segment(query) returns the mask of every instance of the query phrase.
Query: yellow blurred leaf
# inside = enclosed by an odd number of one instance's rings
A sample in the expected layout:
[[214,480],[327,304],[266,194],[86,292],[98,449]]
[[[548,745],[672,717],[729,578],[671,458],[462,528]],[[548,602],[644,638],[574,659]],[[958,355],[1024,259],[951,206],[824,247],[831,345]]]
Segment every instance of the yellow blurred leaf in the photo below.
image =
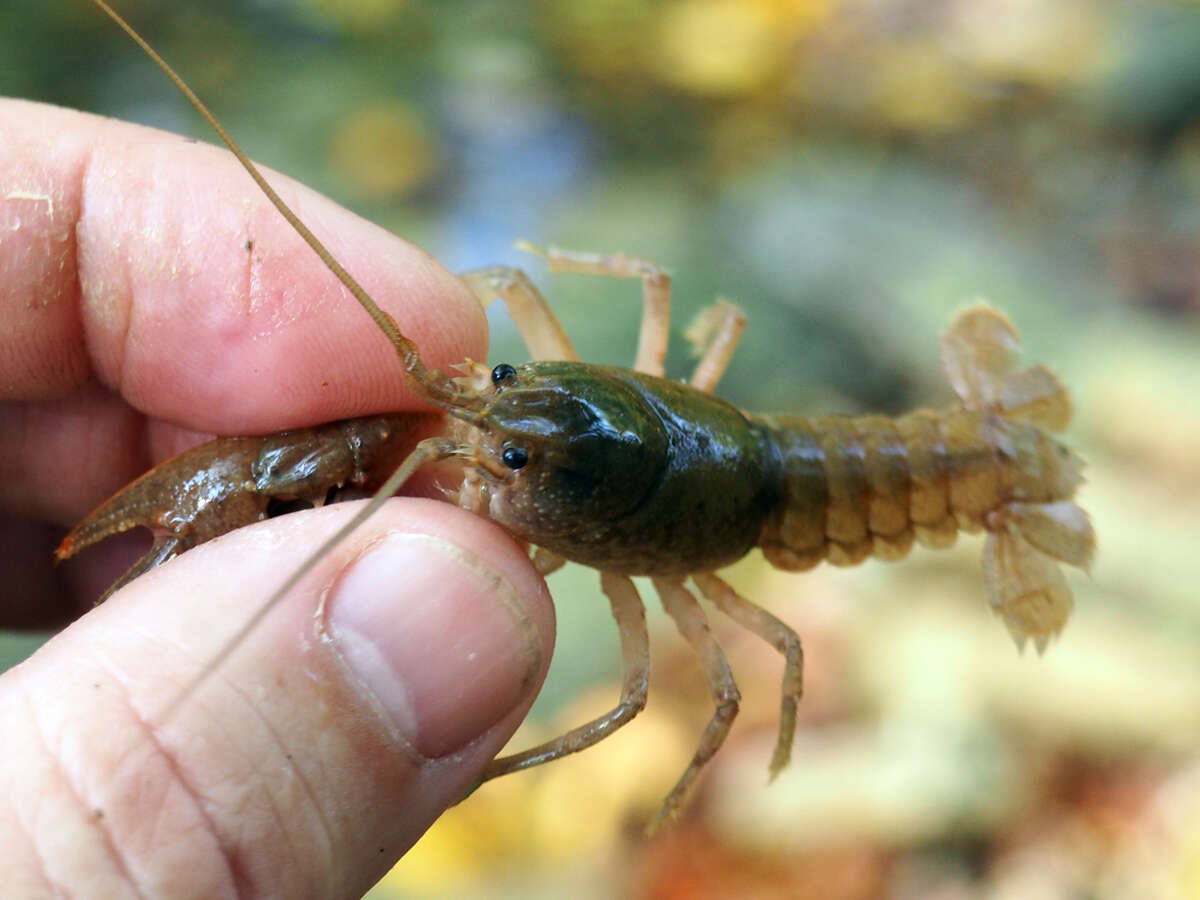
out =
[[874,64],[877,78],[872,106],[876,115],[894,127],[922,133],[951,131],[966,123],[973,110],[974,101],[964,89],[964,72],[934,45],[920,42],[894,44],[880,49]]
[[776,75],[791,48],[791,42],[786,32],[781,32],[758,5],[737,0],[686,0],[668,7],[661,20],[659,46],[653,62],[661,78],[673,85],[698,94],[719,96],[745,94],[759,90]]
[[1018,81],[1052,86],[1079,82],[1089,76],[1100,55],[1100,27],[1097,10],[1071,0],[976,0],[970,3],[957,4],[948,24],[945,45],[972,70],[993,82]]
[[337,128],[331,141],[330,154],[337,169],[365,196],[380,199],[394,198],[408,194],[428,181],[436,169],[436,155],[428,134],[419,117],[401,102],[379,101],[352,110]]

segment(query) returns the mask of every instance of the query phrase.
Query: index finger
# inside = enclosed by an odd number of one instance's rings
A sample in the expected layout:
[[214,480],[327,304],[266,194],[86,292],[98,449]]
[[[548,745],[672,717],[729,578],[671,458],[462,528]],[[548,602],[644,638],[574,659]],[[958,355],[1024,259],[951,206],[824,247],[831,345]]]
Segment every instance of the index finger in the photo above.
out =
[[[95,379],[145,414],[193,429],[223,434],[258,433],[368,413],[421,408],[387,340],[225,151],[154,130],[50,106],[0,100],[0,317],[7,325],[0,339],[0,399],[26,401],[62,396]],[[426,253],[276,173],[266,173],[279,192],[419,348],[427,365],[437,368],[486,353],[486,320],[467,288]]]

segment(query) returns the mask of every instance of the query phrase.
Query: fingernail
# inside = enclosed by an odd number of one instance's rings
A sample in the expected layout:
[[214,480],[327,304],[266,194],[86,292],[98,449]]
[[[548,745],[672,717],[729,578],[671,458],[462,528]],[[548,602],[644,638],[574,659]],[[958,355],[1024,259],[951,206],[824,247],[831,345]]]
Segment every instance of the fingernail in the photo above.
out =
[[536,627],[510,584],[472,552],[439,538],[413,533],[392,533],[344,571],[328,599],[328,630],[335,646],[357,680],[422,756],[434,760],[460,749],[508,714],[531,690],[541,663],[541,646]]

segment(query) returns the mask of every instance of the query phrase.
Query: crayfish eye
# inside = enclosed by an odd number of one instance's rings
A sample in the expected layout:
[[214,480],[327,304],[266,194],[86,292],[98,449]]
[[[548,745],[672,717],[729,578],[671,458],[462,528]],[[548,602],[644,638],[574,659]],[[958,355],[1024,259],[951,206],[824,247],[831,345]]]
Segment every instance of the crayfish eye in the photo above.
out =
[[508,446],[502,451],[501,458],[505,465],[514,470],[518,470],[524,467],[528,461],[528,453],[524,449],[513,446]]
[[491,380],[494,385],[499,385],[515,377],[517,373],[515,369],[511,364],[503,363],[496,366],[491,373]]

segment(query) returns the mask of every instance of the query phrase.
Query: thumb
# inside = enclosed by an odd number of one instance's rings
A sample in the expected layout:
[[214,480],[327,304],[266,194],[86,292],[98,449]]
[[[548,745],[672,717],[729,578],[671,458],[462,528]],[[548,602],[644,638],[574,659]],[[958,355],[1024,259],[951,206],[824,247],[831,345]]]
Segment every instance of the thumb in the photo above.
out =
[[356,504],[343,504],[261,523],[195,549],[134,582],[51,641],[30,660],[0,678],[0,728],[5,736],[0,809],[0,855],[6,883],[22,896],[49,890],[81,895],[218,896],[358,896],[374,883],[446,807],[462,798],[523,718],[545,674],[552,646],[553,612],[547,591],[519,546],[493,525],[446,504],[419,500],[392,500],[317,566],[181,704],[173,701],[306,553],[352,515]]

